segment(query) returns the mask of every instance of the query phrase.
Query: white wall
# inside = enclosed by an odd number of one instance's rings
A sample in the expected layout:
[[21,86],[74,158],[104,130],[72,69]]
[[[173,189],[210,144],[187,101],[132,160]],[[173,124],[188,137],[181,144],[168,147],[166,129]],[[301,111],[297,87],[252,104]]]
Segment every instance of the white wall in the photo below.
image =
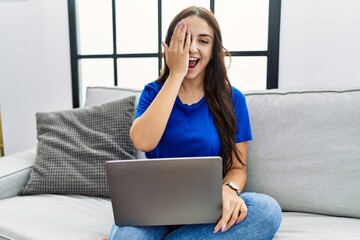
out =
[[4,138],[5,154],[8,155],[23,150],[36,147],[36,128],[35,113],[41,111],[51,111],[72,108],[70,61],[67,0],[30,0],[22,2],[0,2],[0,99]]
[[360,87],[360,0],[282,0],[281,28],[280,39],[279,88],[287,89],[302,88],[300,89],[319,88],[341,88]]
[[[35,113],[41,111],[55,111],[72,107],[67,0],[29,0],[24,2],[0,2],[0,99],[6,155],[36,146],[36,130]],[[282,0],[282,6],[280,48],[279,88],[288,89],[360,87],[360,1],[356,0]]]

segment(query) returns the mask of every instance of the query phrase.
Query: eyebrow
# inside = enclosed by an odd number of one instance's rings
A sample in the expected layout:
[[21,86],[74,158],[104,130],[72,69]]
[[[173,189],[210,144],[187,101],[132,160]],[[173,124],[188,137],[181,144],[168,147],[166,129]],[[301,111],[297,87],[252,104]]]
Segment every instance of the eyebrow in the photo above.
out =
[[204,34],[198,34],[198,36],[203,37],[209,37],[211,39],[213,38],[208,34],[202,33]]

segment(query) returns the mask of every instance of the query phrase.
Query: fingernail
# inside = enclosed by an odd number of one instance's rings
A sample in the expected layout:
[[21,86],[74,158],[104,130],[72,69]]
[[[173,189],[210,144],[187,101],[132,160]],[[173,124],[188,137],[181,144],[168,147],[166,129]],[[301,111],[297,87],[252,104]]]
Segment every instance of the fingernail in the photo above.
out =
[[177,23],[176,27],[178,27],[183,23],[183,19]]
[[226,226],[226,225],[225,223],[222,227],[221,232],[225,232]]
[[234,223],[237,224],[238,224],[242,221],[238,221],[236,222]]

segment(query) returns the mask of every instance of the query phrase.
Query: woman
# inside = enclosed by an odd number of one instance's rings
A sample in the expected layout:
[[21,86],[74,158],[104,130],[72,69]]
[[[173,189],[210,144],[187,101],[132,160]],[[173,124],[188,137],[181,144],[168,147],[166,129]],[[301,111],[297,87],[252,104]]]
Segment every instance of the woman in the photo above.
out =
[[220,28],[213,14],[204,8],[196,7],[190,7],[180,12],[171,23],[168,30],[164,45],[165,57],[165,67],[158,80],[145,86],[138,104],[137,113],[130,132],[130,136],[136,148],[145,152],[148,158],[203,156],[221,156],[223,160],[223,211],[217,223],[211,224],[175,226],[129,227],[119,227],[114,225],[110,235],[110,239],[250,239],[272,239],[281,223],[281,209],[275,200],[266,195],[253,193],[241,193],[246,183],[246,173],[247,141],[252,139],[249,120],[245,98],[239,90],[231,86],[228,78],[224,61],[225,52],[222,43]]

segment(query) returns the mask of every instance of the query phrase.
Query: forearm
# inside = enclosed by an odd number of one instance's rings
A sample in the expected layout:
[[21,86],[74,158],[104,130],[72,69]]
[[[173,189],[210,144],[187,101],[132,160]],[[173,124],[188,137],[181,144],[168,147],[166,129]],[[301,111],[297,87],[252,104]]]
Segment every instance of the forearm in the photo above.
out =
[[133,143],[136,148],[142,151],[146,152],[150,151],[156,147],[162,136],[166,127],[167,123],[180,88],[182,80],[182,78],[177,76],[169,76],[169,77],[153,101],[145,112],[139,117],[135,120],[130,131],[130,136]]
[[246,183],[247,177],[247,170],[246,166],[247,158],[247,142],[240,142],[235,144],[239,155],[243,164],[239,163],[233,151],[232,158],[233,160],[231,169],[229,171],[226,175],[223,180],[224,183],[228,181],[232,182],[238,186],[242,192],[244,188]]
[[239,168],[231,169],[226,175],[223,179],[223,183],[227,182],[228,181],[235,183],[239,188],[242,192],[245,187],[247,178],[246,171],[246,167],[244,166],[241,168]]

